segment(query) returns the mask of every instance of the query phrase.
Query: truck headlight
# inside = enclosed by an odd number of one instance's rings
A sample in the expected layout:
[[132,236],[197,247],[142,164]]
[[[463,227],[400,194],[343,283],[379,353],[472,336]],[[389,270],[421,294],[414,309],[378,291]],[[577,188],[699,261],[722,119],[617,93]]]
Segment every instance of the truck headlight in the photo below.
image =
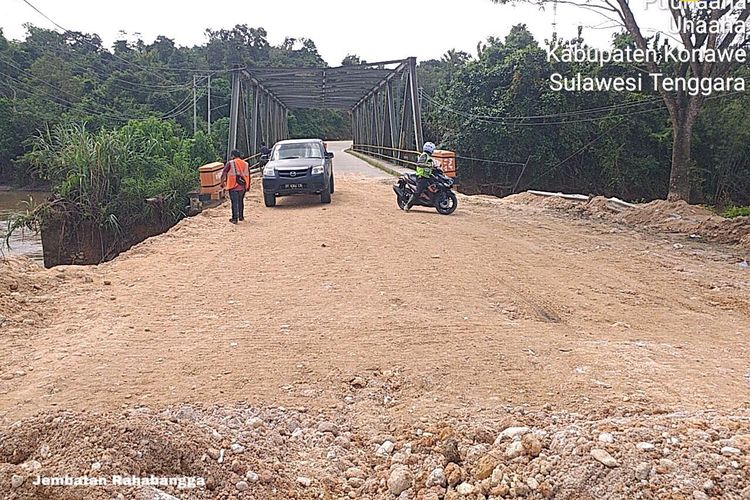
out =
[[274,177],[275,175],[275,169],[271,166],[266,166],[263,170],[263,176],[266,177]]
[[322,166],[314,166],[312,169],[311,174],[314,175],[319,175],[324,173],[324,166],[320,165]]

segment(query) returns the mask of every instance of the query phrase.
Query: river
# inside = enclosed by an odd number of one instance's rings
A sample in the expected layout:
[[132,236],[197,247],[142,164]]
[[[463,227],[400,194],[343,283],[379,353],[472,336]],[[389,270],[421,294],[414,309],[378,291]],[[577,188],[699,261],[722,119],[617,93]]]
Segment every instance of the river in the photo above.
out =
[[43,254],[40,234],[28,229],[16,230],[10,240],[10,249],[6,244],[5,240],[8,227],[8,221],[16,214],[25,212],[27,208],[26,204],[31,200],[36,203],[42,203],[49,194],[41,192],[7,191],[0,190],[0,255],[25,255],[43,266]]

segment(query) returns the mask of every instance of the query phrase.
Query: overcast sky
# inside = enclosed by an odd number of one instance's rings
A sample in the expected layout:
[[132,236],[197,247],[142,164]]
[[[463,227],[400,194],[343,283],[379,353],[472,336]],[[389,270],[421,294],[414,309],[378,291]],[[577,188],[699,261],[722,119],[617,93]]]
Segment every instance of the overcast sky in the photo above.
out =
[[[380,0],[359,2],[350,0],[271,0],[267,2],[218,0],[202,3],[162,0],[129,0],[121,1],[83,0],[28,0],[53,20],[67,29],[99,34],[109,48],[121,30],[130,34],[139,33],[146,42],[150,42],[158,35],[164,35],[175,40],[178,45],[205,44],[205,29],[231,28],[236,24],[247,24],[252,27],[264,27],[268,32],[271,43],[278,44],[287,36],[313,38],[324,59],[332,66],[338,65],[347,53],[354,53],[369,61],[396,59],[415,56],[421,60],[438,58],[448,50],[454,48],[475,54],[477,43],[491,35],[504,37],[512,25],[526,23],[540,42],[549,37],[552,31],[552,8],[542,11],[529,5],[514,6],[493,4],[490,0],[431,1],[427,0]],[[55,27],[21,0],[0,0],[0,24],[6,37],[21,40],[25,35],[24,22],[51,29]],[[560,7],[558,14],[558,32],[565,37],[574,37],[578,24],[599,25],[603,19],[573,7]],[[606,45],[611,33],[587,28],[585,38],[594,45]]]

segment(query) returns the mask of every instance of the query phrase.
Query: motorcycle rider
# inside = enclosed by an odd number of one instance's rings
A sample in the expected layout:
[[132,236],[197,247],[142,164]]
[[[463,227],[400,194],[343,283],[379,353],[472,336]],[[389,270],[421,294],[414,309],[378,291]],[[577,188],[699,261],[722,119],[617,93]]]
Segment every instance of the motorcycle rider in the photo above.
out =
[[405,211],[409,211],[415,202],[428,187],[430,184],[430,180],[435,165],[431,155],[436,148],[435,144],[431,142],[426,142],[423,146],[423,151],[417,159],[416,174],[417,179],[416,190],[407,203],[404,208]]

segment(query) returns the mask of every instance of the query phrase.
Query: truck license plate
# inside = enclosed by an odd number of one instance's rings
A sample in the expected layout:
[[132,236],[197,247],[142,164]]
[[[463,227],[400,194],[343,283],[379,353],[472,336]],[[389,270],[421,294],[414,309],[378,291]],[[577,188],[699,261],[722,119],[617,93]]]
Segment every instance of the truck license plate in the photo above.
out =
[[300,189],[304,187],[304,184],[298,183],[294,184],[286,184],[285,188],[288,189]]

